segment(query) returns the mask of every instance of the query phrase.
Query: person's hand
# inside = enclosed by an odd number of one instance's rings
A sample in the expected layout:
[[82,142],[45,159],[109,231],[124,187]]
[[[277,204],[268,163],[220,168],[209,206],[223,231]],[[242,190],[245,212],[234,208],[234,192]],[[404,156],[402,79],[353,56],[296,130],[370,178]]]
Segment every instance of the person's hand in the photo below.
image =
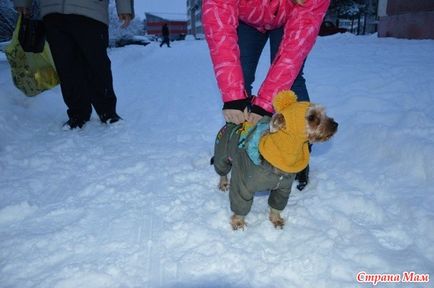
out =
[[243,111],[236,109],[224,109],[223,112],[224,117],[226,122],[230,122],[238,125],[246,121],[248,116],[247,109],[246,109]]
[[247,118],[246,120],[254,125],[260,120],[264,117],[263,116],[255,113],[248,113]]
[[15,9],[16,11],[24,16],[28,16],[30,14],[29,10],[30,11],[28,8],[24,7],[15,7]]
[[128,27],[132,19],[132,15],[128,13],[123,13],[125,14],[119,14],[119,20],[123,22],[123,25],[122,23],[121,28],[125,28]]

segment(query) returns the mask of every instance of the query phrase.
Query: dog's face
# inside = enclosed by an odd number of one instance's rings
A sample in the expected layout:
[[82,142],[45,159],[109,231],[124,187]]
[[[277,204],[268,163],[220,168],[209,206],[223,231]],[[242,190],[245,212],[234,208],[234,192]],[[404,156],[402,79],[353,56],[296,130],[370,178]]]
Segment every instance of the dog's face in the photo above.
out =
[[[324,108],[320,106],[315,104],[311,104],[307,111],[306,118],[307,127],[306,128],[307,136],[310,143],[323,142],[329,140],[336,132],[338,127],[338,123],[334,121],[334,119],[327,116]],[[272,117],[270,124],[270,133],[273,133],[285,128],[286,126],[285,122],[284,115],[280,113],[275,113]]]
[[329,140],[336,132],[338,127],[338,123],[334,121],[334,119],[327,116],[324,108],[318,105],[312,104],[309,108],[306,115],[307,127],[306,132],[307,130],[308,139],[310,143],[323,142]]

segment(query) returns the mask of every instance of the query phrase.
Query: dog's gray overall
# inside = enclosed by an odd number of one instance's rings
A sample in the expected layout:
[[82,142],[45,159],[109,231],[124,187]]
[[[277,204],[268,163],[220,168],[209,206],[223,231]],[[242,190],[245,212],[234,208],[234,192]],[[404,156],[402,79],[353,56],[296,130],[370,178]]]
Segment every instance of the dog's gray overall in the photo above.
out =
[[[270,191],[268,203],[271,208],[281,211],[286,207],[294,178],[295,174],[283,172],[271,166],[267,161],[263,160],[257,165],[252,161],[244,148],[244,142],[239,145],[240,137],[240,131],[241,125],[236,125],[232,123],[228,123],[218,133],[215,144],[214,160],[213,164],[216,172],[221,176],[228,175],[231,170],[229,194],[231,210],[237,215],[244,216],[248,214],[253,203],[253,199],[255,192]],[[268,121],[270,119],[262,119]],[[248,136],[245,141],[248,141]]]

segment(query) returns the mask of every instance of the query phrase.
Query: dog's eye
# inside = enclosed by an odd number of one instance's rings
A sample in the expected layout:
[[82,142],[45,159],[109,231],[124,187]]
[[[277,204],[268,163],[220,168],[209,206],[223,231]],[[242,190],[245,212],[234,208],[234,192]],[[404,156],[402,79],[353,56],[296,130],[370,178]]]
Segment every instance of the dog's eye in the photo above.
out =
[[308,115],[307,119],[310,124],[316,126],[318,126],[320,123],[320,119],[314,114],[310,114],[312,115]]
[[315,116],[313,115],[308,115],[307,120],[310,122],[314,120]]

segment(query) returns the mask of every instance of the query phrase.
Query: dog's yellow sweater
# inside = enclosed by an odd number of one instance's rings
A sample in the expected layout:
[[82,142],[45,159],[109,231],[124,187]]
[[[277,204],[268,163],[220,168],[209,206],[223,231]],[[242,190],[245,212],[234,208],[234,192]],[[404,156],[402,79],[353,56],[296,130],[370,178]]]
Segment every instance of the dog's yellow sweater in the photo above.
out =
[[307,135],[306,131],[307,125],[305,117],[310,104],[309,102],[297,102],[297,98],[293,91],[282,91],[276,95],[273,101],[273,106],[276,112],[283,114],[285,121],[285,127],[276,132],[267,134],[262,137],[259,144],[259,150],[264,159],[277,168],[285,172],[292,173],[297,173],[304,169],[309,164],[309,151]]

